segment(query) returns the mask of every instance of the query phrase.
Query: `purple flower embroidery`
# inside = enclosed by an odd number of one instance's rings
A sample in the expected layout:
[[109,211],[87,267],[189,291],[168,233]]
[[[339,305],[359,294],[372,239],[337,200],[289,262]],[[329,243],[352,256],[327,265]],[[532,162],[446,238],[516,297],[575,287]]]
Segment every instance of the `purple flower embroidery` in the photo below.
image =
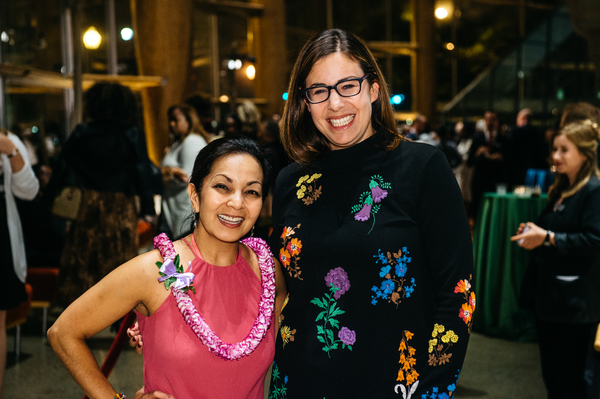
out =
[[355,214],[354,218],[358,221],[366,221],[369,219],[372,206],[373,205],[367,204],[369,205],[365,204],[363,208],[359,212]]
[[373,203],[373,201],[370,195],[369,195],[365,201],[363,207],[359,212],[355,214],[354,218],[358,221],[365,221],[369,219]]
[[339,289],[334,293],[334,298],[337,300],[346,292],[349,290],[350,286],[348,276],[346,272],[342,267],[338,267],[329,271],[325,278],[326,285],[329,287],[334,286]]
[[382,189],[374,180],[371,180],[370,185],[371,193],[373,200],[374,203],[380,203],[382,199],[386,198],[388,194],[387,190]]
[[344,344],[349,346],[354,344],[356,340],[356,334],[354,330],[351,330],[346,327],[342,327],[338,333],[338,336],[342,342]]

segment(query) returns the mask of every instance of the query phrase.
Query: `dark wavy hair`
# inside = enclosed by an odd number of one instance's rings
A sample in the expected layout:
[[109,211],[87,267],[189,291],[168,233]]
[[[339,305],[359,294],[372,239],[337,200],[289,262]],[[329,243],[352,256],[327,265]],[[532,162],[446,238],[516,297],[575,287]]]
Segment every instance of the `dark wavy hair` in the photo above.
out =
[[379,93],[378,98],[372,105],[371,124],[375,130],[383,128],[385,133],[384,146],[385,150],[392,150],[404,139],[397,131],[392,109],[387,84],[377,62],[364,41],[352,33],[338,29],[330,29],[312,37],[303,47],[298,57],[293,69],[288,89],[288,97],[280,124],[282,144],[291,158],[295,161],[302,163],[309,163],[319,158],[330,149],[330,141],[317,130],[307,109],[301,90],[305,85],[306,80],[316,62],[334,53],[340,53],[359,63],[364,73],[369,75],[367,80],[370,85],[377,82],[379,86]]
[[115,83],[100,82],[95,84],[84,93],[84,111],[86,119],[93,121],[101,121],[112,120],[132,125],[136,123],[137,102],[133,93],[128,87]]
[[214,164],[223,157],[234,154],[246,154],[252,156],[260,164],[263,174],[263,188],[262,192],[263,200],[267,197],[270,180],[271,166],[260,146],[253,140],[246,138],[222,138],[213,141],[203,148],[198,154],[196,158],[190,179],[190,183],[194,184],[199,195],[204,181],[204,180],[210,173]]

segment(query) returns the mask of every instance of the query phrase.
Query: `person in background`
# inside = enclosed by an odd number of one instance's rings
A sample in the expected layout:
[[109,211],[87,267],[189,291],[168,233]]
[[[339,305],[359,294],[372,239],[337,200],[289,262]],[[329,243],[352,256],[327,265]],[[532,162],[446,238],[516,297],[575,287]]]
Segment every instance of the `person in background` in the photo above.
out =
[[542,133],[532,125],[533,117],[531,110],[526,108],[521,110],[517,115],[516,122],[516,127],[512,130],[510,140],[510,162],[507,164],[510,169],[510,174],[509,183],[514,186],[524,184],[528,169],[548,169],[548,147]]
[[[565,108],[561,117],[560,126],[564,126],[569,123],[586,120],[588,119],[596,123],[600,124],[600,108],[586,102],[579,102],[577,103],[568,104]],[[600,151],[598,151],[598,165],[600,168]],[[600,146],[600,141],[598,141],[597,146]]]
[[191,105],[196,112],[206,134],[206,139],[207,143],[219,138],[217,122],[212,117],[213,112],[212,105],[209,99],[200,94],[189,96],[185,101],[185,103]]
[[135,394],[134,399],[199,398],[263,399],[265,378],[273,359],[275,333],[277,329],[278,314],[287,293],[279,265],[262,239],[251,237],[242,240],[251,230],[259,215],[268,187],[270,167],[258,145],[249,139],[218,139],[205,147],[197,156],[187,190],[194,218],[193,233],[172,243],[163,233],[154,239],[157,249],[138,256],[119,267],[70,306],[57,320],[48,332],[49,342],[72,376],[90,398],[124,398],[103,375],[85,341],[131,310],[136,309],[144,344],[144,387]]
[[3,378],[6,365],[7,346],[6,323],[8,310],[18,307],[20,303],[27,300],[27,294],[25,288],[25,282],[27,270],[26,256],[20,218],[15,201],[15,197],[30,201],[37,195],[39,188],[39,182],[34,173],[28,158],[26,147],[16,135],[0,127],[0,252],[2,256],[0,263],[0,268],[3,278],[3,288],[0,294],[0,397],[2,393]]
[[459,137],[459,141],[457,146],[457,150],[461,157],[462,162],[453,170],[462,193],[464,203],[467,210],[467,214],[471,220],[474,216],[471,206],[472,195],[471,194],[471,182],[473,171],[473,167],[467,164],[469,151],[473,142],[473,137],[475,133],[475,124],[471,121],[458,121],[455,126],[455,131]]
[[436,147],[406,140],[397,132],[384,75],[364,41],[347,31],[332,29],[315,35],[305,44],[296,61],[289,84],[289,95],[280,125],[283,145],[294,163],[281,170],[276,183],[273,204],[273,230],[269,245],[282,264],[290,296],[282,312],[270,397],[305,398],[362,398],[451,396],[454,392],[469,340],[475,299],[471,286],[472,248],[469,227],[460,191],[445,155]]
[[178,104],[170,107],[167,112],[169,120],[169,130],[171,137],[171,145],[166,149],[166,153],[160,165],[163,178],[164,188],[161,206],[161,213],[159,221],[159,231],[164,232],[173,239],[177,239],[189,234],[189,222],[192,216],[189,206],[189,197],[187,193],[188,179],[199,151],[207,145],[205,132],[193,107],[187,104]]
[[236,111],[238,117],[241,123],[241,129],[240,134],[245,137],[252,138],[250,139],[256,140],[261,123],[261,113],[253,102],[246,100],[241,104],[237,106]]
[[475,134],[469,153],[467,165],[473,167],[473,174],[471,182],[472,204],[472,210],[476,216],[482,198],[485,192],[492,192],[496,190],[496,184],[501,183],[507,183],[508,175],[506,168],[509,148],[507,137],[499,127],[499,121],[496,111],[490,110],[484,113],[485,130]]
[[[61,305],[67,306],[119,265],[137,254],[138,242],[138,217],[154,221],[155,215],[151,169],[143,133],[135,126],[137,103],[130,89],[122,85],[109,83],[96,83],[84,94],[86,122],[77,125],[64,144],[43,199],[50,201],[63,187],[79,187],[82,193],[78,215],[70,224],[67,230],[58,280],[58,297]],[[135,196],[139,197],[139,213]]]
[[510,238],[521,247],[532,251],[530,263],[524,279],[520,303],[533,309],[536,319],[543,379],[550,398],[582,398],[597,399],[600,395],[600,353],[594,350],[594,341],[600,318],[600,291],[598,287],[600,275],[600,172],[596,164],[597,154],[596,143],[600,138],[598,123],[589,120],[567,124],[556,132],[553,137],[552,158],[555,168],[555,183],[551,186],[548,196],[548,204],[536,222],[527,222],[520,225],[516,235]]

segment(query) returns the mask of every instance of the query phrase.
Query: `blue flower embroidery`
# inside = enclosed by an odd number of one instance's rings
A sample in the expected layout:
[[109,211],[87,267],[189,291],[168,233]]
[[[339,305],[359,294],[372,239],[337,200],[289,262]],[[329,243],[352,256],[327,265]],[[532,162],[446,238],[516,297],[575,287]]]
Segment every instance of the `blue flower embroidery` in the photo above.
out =
[[411,263],[411,257],[406,256],[409,252],[406,246],[396,253],[384,253],[378,249],[378,254],[373,256],[376,258],[376,264],[380,263],[385,266],[380,268],[379,277],[384,279],[379,286],[372,286],[373,293],[371,303],[375,306],[379,299],[395,303],[397,307],[404,298],[409,298],[413,293],[416,286],[415,278],[410,278],[410,286],[405,277],[408,270],[408,264]]

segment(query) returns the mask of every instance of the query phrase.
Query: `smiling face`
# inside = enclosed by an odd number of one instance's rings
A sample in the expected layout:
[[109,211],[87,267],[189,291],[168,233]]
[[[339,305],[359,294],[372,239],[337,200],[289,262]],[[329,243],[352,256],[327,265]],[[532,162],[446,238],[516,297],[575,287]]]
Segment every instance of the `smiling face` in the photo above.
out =
[[200,194],[197,193],[193,184],[188,185],[188,190],[192,203],[192,207],[195,213],[199,213],[198,228],[200,236],[204,239],[211,237],[224,242],[231,243],[239,241],[254,225],[262,209],[263,173],[260,165],[253,156],[246,154],[233,154],[222,157],[213,164],[210,172],[204,180]]
[[[371,86],[366,78],[362,83],[361,91],[358,95],[350,97],[342,97],[335,90],[331,90],[329,99],[321,103],[316,104],[306,103],[316,128],[328,139],[332,150],[350,147],[366,139],[375,133],[371,123],[372,104],[378,97],[379,85],[375,82]],[[333,85],[345,79],[362,78],[365,74],[359,63],[340,53],[333,53],[315,63],[305,82],[305,88],[317,85]]]
[[569,179],[570,183],[573,184],[578,174],[586,159],[584,155],[579,150],[575,144],[569,140],[567,138],[563,133],[554,138],[552,153],[552,157],[557,173],[565,174]]

